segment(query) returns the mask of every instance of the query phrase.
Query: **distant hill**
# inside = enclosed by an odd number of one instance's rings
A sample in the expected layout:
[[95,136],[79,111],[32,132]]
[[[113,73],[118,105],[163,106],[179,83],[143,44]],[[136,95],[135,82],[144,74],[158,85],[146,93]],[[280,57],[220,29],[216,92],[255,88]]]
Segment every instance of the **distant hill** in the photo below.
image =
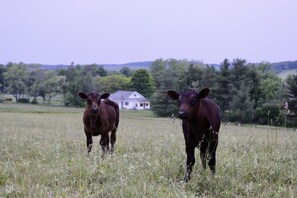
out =
[[285,62],[272,63],[272,67],[271,68],[279,77],[283,79],[283,80],[287,78],[288,75],[292,75],[297,74],[297,61],[283,61]]
[[114,71],[118,71],[122,68],[125,67],[129,67],[129,68],[134,70],[139,69],[143,69],[141,68],[148,69],[152,65],[153,61],[147,61],[143,62],[134,62],[122,64],[100,64],[98,65],[102,65],[105,69]]
[[66,69],[71,65],[65,65],[59,64],[61,65],[41,65],[40,67],[41,69],[52,70],[62,69]]
[[278,74],[279,73],[289,70],[293,70],[295,69],[296,71],[297,67],[297,61],[283,61],[285,62],[272,63],[272,67],[271,68],[274,72]]
[[[272,63],[271,70],[278,74],[281,78],[285,79],[289,74],[296,74],[297,66],[297,60],[295,61],[286,61],[282,62]],[[96,65],[101,65],[107,70],[114,71],[118,71],[122,68],[124,67],[128,67],[133,70],[142,69],[149,69],[153,62],[154,61],[144,61],[142,62],[135,62],[120,64],[98,64]],[[61,64],[59,65],[41,65],[40,67],[43,69],[53,70],[60,69],[66,69],[71,65],[65,65]],[[220,64],[209,64],[209,66],[213,66],[214,67],[218,70],[220,68]]]
[[[144,68],[144,69],[148,69],[151,65],[154,62],[152,61],[146,61],[142,62],[134,62],[122,64],[96,64],[103,66],[105,69],[113,71],[118,71],[122,68],[124,67],[128,67],[134,70]],[[61,65],[41,65],[40,67],[43,69],[51,70],[62,69],[66,69],[71,66],[69,65],[65,65],[59,64]]]

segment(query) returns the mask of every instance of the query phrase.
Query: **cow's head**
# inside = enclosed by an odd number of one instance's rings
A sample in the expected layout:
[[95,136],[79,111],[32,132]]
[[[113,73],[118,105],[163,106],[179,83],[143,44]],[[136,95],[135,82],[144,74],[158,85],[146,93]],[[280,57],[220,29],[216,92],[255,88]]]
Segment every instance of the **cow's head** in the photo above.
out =
[[198,93],[195,91],[191,89],[187,89],[183,90],[180,94],[175,91],[171,90],[169,90],[168,89],[167,94],[171,99],[176,100],[178,100],[179,104],[179,109],[177,115],[179,118],[184,119],[190,119],[195,111],[199,110],[200,106],[200,101],[201,99],[206,97],[209,95],[210,89],[208,88],[204,88]]
[[109,93],[105,93],[101,95],[97,92],[94,91],[94,92],[89,93],[88,95],[82,92],[78,92],[77,95],[82,99],[87,101],[87,107],[88,111],[92,113],[98,113],[100,104],[101,103],[101,99],[107,99],[110,95]]

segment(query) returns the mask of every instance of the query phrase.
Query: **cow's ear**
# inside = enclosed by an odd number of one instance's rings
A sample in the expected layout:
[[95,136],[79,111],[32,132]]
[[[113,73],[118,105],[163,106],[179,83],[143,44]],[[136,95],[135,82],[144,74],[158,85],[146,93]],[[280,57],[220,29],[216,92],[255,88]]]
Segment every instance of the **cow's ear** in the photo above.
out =
[[78,92],[77,95],[82,99],[87,100],[88,96],[84,93],[82,92]]
[[176,100],[179,98],[179,94],[173,90],[169,90],[168,89],[167,94],[171,99]]
[[205,88],[203,89],[199,92],[198,97],[199,99],[204,98],[208,96],[210,92],[210,89],[209,88]]
[[101,99],[106,99],[111,95],[109,93],[105,93],[101,95],[100,98]]

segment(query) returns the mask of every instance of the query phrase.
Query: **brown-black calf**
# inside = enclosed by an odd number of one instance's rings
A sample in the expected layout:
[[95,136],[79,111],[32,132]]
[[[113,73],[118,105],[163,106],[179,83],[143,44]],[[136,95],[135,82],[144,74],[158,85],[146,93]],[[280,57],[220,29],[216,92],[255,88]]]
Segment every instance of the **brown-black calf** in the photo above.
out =
[[177,115],[182,121],[182,127],[186,146],[187,162],[187,173],[184,180],[188,181],[190,179],[190,175],[192,171],[192,168],[195,163],[195,157],[194,153],[195,147],[200,147],[200,155],[202,163],[202,167],[206,169],[206,159],[208,159],[208,164],[212,172],[215,173],[216,161],[216,151],[218,143],[218,137],[220,126],[221,121],[219,107],[209,99],[206,97],[209,95],[210,89],[208,88],[204,88],[198,93],[191,89],[187,89],[183,90],[180,94],[172,90],[168,90],[167,94],[170,98],[174,100],[178,100],[179,104],[179,109]]
[[[86,136],[87,142],[88,153],[92,150],[93,141],[92,136],[96,136],[101,135],[100,144],[104,154],[109,148],[109,137],[111,141],[111,152],[115,151],[114,150],[114,146],[116,141],[116,132],[118,127],[119,121],[119,109],[118,105],[114,102],[108,99],[110,95],[109,93],[105,93],[101,95],[95,91],[88,94],[88,95],[82,92],[78,92],[77,94],[81,99],[86,100],[86,108],[83,115],[84,131]],[[109,136],[109,131],[111,133]]]

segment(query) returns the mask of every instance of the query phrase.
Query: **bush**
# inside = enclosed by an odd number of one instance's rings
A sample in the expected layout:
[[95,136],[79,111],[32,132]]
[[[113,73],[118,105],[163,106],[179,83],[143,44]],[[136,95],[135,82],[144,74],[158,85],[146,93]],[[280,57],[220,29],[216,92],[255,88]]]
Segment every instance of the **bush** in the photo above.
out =
[[31,104],[38,104],[38,101],[36,99],[32,101]]
[[18,100],[17,98],[17,103],[29,103],[29,99],[27,98],[19,98]]
[[257,113],[258,123],[268,125],[280,125],[276,123],[280,122],[278,121],[280,113],[280,108],[276,105],[269,104],[265,104],[261,107],[257,108]]

